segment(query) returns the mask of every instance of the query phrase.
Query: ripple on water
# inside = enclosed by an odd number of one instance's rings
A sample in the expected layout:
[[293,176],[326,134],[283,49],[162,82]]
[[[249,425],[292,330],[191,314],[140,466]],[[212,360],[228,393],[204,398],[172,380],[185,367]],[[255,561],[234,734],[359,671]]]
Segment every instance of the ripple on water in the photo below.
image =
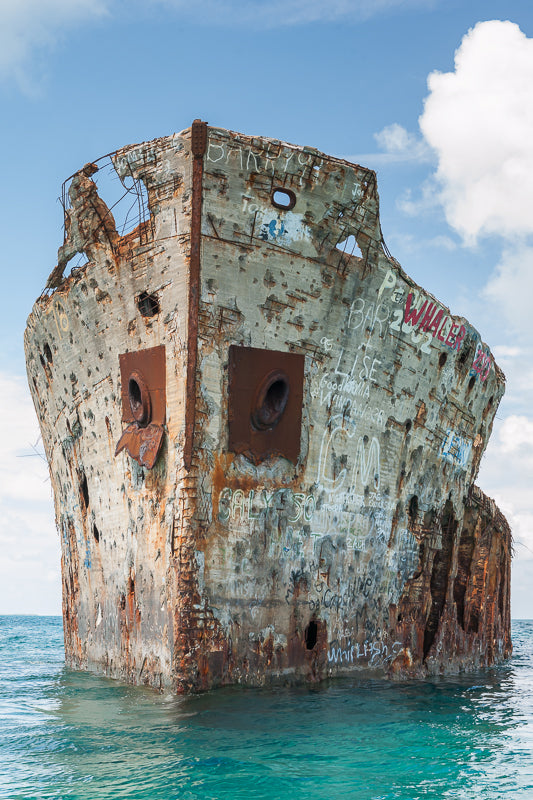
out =
[[317,687],[263,690],[225,689],[194,697],[178,698],[63,668],[61,619],[53,618],[4,617],[0,619],[0,797],[86,800],[197,798],[219,800],[246,798],[389,800],[418,800],[424,798],[507,800],[533,797],[533,622],[519,622],[514,625],[515,654],[509,665],[470,676],[399,684],[365,678],[326,683]]

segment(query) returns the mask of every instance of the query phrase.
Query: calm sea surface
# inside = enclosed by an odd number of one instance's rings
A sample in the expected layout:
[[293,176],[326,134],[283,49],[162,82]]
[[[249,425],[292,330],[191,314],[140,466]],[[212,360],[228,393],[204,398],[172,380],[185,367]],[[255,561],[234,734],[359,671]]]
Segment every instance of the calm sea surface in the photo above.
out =
[[394,799],[445,798],[496,800],[533,799],[533,620],[513,623],[515,655],[506,666],[466,677],[397,684],[375,679],[340,680],[312,688],[265,690],[226,689],[188,698],[165,697],[143,688],[123,686],[113,681],[64,669],[61,619],[53,617],[0,617],[0,798],[75,798],[79,800],[200,798],[210,800],[245,798],[390,800]]

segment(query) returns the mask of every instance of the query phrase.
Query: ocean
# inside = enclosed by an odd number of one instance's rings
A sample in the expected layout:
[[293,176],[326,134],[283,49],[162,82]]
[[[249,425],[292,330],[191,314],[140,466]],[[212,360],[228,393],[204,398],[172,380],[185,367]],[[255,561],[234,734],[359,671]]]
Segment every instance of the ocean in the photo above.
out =
[[458,677],[396,683],[363,675],[307,687],[260,690],[229,688],[189,697],[175,697],[64,668],[61,621],[59,617],[0,616],[0,798],[103,800],[189,800],[264,799],[347,800],[498,799],[533,798],[533,621],[513,622],[514,656],[505,666]]

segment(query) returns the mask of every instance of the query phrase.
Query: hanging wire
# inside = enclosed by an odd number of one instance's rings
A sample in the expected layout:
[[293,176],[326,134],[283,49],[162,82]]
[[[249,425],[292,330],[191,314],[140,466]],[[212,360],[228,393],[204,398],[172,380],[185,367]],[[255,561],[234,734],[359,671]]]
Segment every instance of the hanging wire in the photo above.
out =
[[[91,162],[97,165],[98,169],[91,177],[96,186],[102,201],[106,201],[106,187],[102,185],[108,180],[117,189],[120,182],[120,193],[118,198],[108,206],[109,214],[113,216],[119,236],[123,236],[138,228],[140,237],[142,242],[145,236],[145,228],[150,219],[150,214],[147,191],[143,181],[134,175],[129,164],[128,168],[131,185],[127,185],[125,180],[118,172],[113,161],[117,151],[113,151]],[[63,245],[67,240],[67,214],[71,207],[69,192],[70,184],[79,172],[78,171],[67,178],[62,184],[59,200],[62,206],[64,218],[63,225]],[[81,252],[75,262],[70,268],[69,274],[82,268],[89,260],[86,254]],[[41,297],[50,295],[54,290],[45,287],[41,293]],[[100,220],[99,227],[104,227],[106,218]]]

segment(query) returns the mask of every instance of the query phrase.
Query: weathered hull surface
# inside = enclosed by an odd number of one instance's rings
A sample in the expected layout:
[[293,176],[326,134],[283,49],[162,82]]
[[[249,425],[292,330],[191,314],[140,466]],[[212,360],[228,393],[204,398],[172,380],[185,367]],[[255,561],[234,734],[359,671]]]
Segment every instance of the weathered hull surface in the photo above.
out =
[[[369,666],[399,676],[456,671],[499,662],[511,653],[509,594],[511,543],[506,519],[473,483],[504,388],[504,377],[476,331],[412,282],[381,241],[375,173],[313,150],[209,128],[198,121],[182,134],[123,149],[110,156],[115,170],[137,190],[146,186],[149,214],[130,234],[119,236],[109,207],[98,197],[91,164],[73,178],[59,263],[29,317],[25,340],[29,380],[49,462],[62,549],[63,603],[66,658],[69,665],[182,692],[237,682],[256,685],[273,680],[316,680]],[[65,265],[79,251],[89,262],[63,278]]]

